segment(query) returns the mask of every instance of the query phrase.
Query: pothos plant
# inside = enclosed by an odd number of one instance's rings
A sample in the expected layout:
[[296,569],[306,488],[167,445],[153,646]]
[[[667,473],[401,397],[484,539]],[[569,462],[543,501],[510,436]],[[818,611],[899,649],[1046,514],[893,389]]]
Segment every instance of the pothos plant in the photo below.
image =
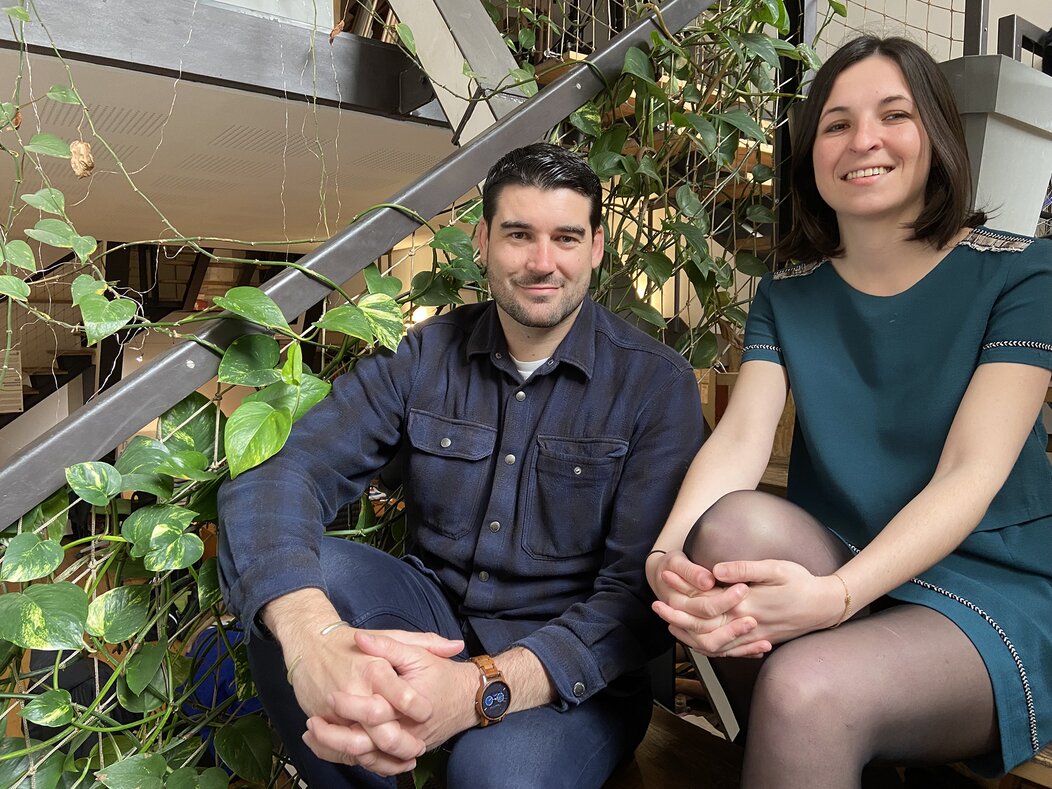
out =
[[[6,216],[0,225],[1,285],[10,330],[18,309],[44,322],[82,332],[90,345],[118,332],[159,331],[194,342],[198,323],[231,316],[259,327],[222,350],[214,396],[193,393],[158,419],[155,437],[132,437],[113,462],[83,462],[65,469],[67,485],[4,530],[0,586],[0,693],[8,735],[0,741],[0,788],[24,784],[38,787],[225,787],[233,776],[255,784],[275,784],[284,762],[254,697],[239,631],[223,611],[214,556],[215,493],[223,479],[251,469],[281,449],[295,421],[328,394],[331,380],[369,351],[397,348],[410,310],[423,306],[442,308],[487,295],[470,237],[482,211],[477,199],[452,207],[444,223],[431,228],[432,267],[406,283],[372,265],[365,270],[366,292],[353,294],[326,280],[338,297],[315,323],[295,331],[269,296],[254,287],[234,287],[208,308],[176,321],[148,322],[131,292],[105,280],[106,256],[114,251],[79,230],[66,212],[64,195],[47,180],[40,157],[68,158],[90,178],[90,145],[109,147],[91,123],[91,110],[79,97],[70,67],[71,83],[51,86],[45,96],[26,96],[19,70],[9,102],[0,102],[0,154],[10,156],[16,175]],[[741,243],[735,227],[769,225],[773,219],[769,185],[775,171],[760,156],[780,119],[773,114],[779,57],[816,63],[812,49],[767,34],[789,27],[783,0],[728,0],[684,30],[653,32],[649,49],[630,49],[620,75],[602,93],[552,130],[551,139],[584,153],[605,183],[606,256],[594,282],[593,297],[672,343],[702,368],[717,359],[720,325],[741,326],[747,280],[766,271],[761,249]],[[81,265],[67,283],[81,321],[64,325],[31,303],[38,263],[29,241],[73,252]],[[509,81],[528,82],[548,69],[538,42],[560,23],[512,1],[516,32],[508,40],[522,62]],[[80,106],[91,136],[71,143],[44,129],[25,130],[20,108],[37,99]],[[397,550],[402,531],[397,504],[380,509],[365,500],[356,521],[334,532]],[[219,405],[233,385],[253,390],[227,419]],[[87,510],[87,534],[69,537],[66,520],[78,508]],[[36,23],[24,4],[3,9],[15,28]],[[207,239],[185,239],[156,209],[175,239],[207,255]],[[676,283],[681,297],[670,311],[655,296]],[[41,217],[18,238],[15,223],[32,209]],[[303,363],[303,348],[322,348],[317,370]],[[44,186],[32,192],[22,189],[33,172]],[[402,26],[398,34],[412,54],[412,34]],[[9,330],[3,359],[6,364],[14,333]],[[123,177],[134,179],[110,150]]]

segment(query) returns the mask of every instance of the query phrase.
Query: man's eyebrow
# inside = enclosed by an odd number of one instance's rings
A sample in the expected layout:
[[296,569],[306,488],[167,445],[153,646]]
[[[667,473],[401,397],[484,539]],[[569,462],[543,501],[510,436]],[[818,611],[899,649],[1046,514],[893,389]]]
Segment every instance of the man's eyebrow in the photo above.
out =
[[[500,223],[500,228],[504,230],[533,230],[534,226],[526,221],[518,220],[505,220]],[[586,230],[583,226],[575,225],[565,225],[555,228],[556,233],[574,235],[583,238],[586,236]]]
[[[878,103],[882,106],[898,101],[906,101],[912,104],[914,103],[907,95],[895,94],[884,98]],[[837,106],[826,109],[819,118],[824,118],[826,115],[839,112],[848,112],[849,108],[845,106]]]

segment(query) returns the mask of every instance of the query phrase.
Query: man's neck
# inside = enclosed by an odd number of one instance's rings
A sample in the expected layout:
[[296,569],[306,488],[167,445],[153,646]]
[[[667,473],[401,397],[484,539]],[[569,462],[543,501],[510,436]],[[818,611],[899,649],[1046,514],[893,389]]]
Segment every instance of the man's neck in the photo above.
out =
[[556,326],[544,328],[524,326],[513,319],[497,306],[497,311],[510,354],[519,361],[528,362],[551,357],[568,334],[581,310],[581,305]]

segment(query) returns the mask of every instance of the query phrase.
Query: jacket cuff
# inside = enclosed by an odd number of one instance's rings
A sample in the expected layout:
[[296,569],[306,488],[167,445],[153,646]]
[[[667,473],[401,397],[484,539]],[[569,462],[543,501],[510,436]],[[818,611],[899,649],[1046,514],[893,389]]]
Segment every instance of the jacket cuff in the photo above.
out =
[[562,712],[580,704],[606,687],[607,683],[593,654],[570,631],[556,625],[545,625],[512,645],[527,648],[536,655],[544,667],[554,685],[559,698],[553,705]]
[[274,576],[274,562],[261,562],[246,569],[226,591],[226,600],[228,607],[241,621],[245,631],[246,642],[254,636],[273,640],[273,636],[265,626],[260,617],[261,610],[268,603],[287,594],[306,588],[317,588],[327,594],[323,576],[317,557],[313,555],[283,558],[281,574]]

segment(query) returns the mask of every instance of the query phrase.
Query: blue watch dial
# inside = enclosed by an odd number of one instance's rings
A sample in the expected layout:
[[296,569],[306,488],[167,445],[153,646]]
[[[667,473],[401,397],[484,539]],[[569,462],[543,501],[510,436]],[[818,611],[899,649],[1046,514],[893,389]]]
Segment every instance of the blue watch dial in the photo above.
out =
[[496,680],[487,684],[484,689],[481,702],[482,712],[489,720],[497,720],[507,712],[510,705],[510,691],[508,686],[504,681]]

